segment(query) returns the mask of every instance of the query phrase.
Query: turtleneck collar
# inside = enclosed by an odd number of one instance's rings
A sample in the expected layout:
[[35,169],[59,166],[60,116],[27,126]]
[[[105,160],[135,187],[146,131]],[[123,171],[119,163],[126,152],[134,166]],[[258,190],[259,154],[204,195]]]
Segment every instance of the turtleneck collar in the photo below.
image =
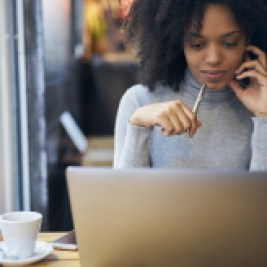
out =
[[[224,88],[216,90],[214,90],[207,88],[204,95],[203,100],[205,102],[219,102],[232,99],[236,96],[235,95],[231,88],[229,86],[225,86]],[[201,87],[201,84],[196,80],[188,69],[186,69],[184,79],[180,87],[180,92],[184,94],[188,94],[196,98],[198,94]]]

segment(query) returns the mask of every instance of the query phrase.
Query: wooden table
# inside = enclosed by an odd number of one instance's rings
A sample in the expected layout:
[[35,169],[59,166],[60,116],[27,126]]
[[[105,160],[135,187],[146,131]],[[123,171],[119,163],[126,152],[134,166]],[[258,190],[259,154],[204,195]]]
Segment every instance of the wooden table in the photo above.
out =
[[62,153],[61,164],[66,167],[70,165],[80,166],[101,167],[110,167],[113,165],[114,151],[114,136],[88,136],[88,149],[82,154],[77,152],[77,150],[73,151],[73,150],[66,151]]
[[[44,259],[30,265],[25,265],[23,266],[36,267],[42,267],[46,266],[55,267],[80,267],[80,263],[79,256],[77,251],[54,250],[51,254]],[[46,242],[50,242],[55,239],[64,234],[65,233],[54,233],[50,232],[52,233],[40,233],[38,239]],[[1,237],[0,235],[0,240],[2,240]]]
[[110,167],[113,165],[114,145],[114,137],[112,136],[90,136],[92,137],[88,137],[88,149],[84,154],[82,157],[81,164],[83,166],[93,166],[97,167],[106,166]]

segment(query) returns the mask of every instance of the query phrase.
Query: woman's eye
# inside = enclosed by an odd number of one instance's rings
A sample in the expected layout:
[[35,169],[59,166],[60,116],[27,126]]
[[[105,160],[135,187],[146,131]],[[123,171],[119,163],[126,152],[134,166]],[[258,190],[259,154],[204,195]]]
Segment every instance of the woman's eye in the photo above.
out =
[[205,44],[197,43],[191,43],[190,46],[191,48],[198,49],[202,48],[204,45]]
[[231,48],[236,46],[238,44],[235,42],[224,42],[223,45],[228,48]]

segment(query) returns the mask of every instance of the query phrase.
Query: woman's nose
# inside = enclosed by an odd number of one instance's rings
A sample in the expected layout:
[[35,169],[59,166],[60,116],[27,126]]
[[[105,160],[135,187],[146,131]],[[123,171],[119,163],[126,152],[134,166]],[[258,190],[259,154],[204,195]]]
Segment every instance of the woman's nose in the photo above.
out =
[[216,65],[222,62],[222,56],[221,52],[219,48],[215,46],[210,46],[212,47],[209,47],[206,53],[205,58],[205,62],[209,64],[210,65]]

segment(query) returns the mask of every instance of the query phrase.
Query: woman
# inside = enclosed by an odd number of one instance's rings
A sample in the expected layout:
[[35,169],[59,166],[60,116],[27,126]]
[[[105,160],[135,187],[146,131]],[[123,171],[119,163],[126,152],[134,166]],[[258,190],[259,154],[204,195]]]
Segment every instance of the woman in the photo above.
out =
[[[122,98],[118,112],[115,131],[115,168],[147,167],[162,168],[207,168],[253,170],[267,170],[267,66],[265,53],[267,46],[267,7],[263,0],[227,0],[223,1],[187,0],[135,0],[128,16],[128,33],[138,50],[140,61],[140,75],[141,83],[129,89]],[[197,114],[191,111],[203,83],[207,87]],[[244,78],[249,79],[249,84],[240,86]]]

